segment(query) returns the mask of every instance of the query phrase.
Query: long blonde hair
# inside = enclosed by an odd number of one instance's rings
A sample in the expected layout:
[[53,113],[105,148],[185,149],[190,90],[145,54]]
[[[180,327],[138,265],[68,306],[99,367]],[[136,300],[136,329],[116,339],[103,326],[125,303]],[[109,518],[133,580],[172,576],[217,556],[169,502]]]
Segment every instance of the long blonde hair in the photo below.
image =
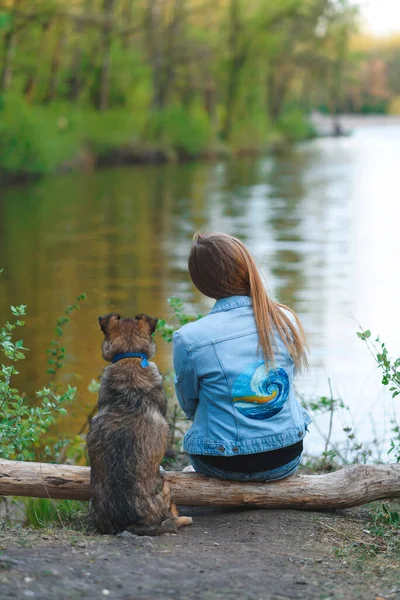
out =
[[[245,295],[251,297],[259,339],[259,343],[266,363],[274,361],[274,328],[275,328],[293,360],[297,369],[307,368],[308,364],[306,352],[307,344],[304,331],[298,318],[294,312],[284,305],[273,301],[268,295],[264,286],[259,272],[254,260],[242,242],[238,239],[223,233],[205,235],[199,232],[195,234],[188,262],[189,273],[194,284],[201,293],[216,300],[235,295]],[[296,327],[284,311],[288,311],[294,316]]]

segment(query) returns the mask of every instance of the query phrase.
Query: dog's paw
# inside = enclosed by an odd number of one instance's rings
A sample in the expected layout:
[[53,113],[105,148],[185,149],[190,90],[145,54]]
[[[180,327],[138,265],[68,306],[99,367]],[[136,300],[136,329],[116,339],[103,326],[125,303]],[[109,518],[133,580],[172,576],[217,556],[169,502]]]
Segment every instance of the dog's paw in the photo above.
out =
[[192,517],[182,516],[177,516],[179,517],[175,517],[176,522],[176,526],[179,528],[193,524],[193,520]]

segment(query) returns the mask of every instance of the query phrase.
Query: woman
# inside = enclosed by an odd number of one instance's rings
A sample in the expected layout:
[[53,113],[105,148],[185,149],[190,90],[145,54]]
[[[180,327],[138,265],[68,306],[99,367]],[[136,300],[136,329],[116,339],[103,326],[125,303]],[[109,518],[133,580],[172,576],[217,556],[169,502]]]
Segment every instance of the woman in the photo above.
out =
[[293,383],[296,370],[307,367],[305,335],[298,319],[290,309],[271,300],[267,294],[254,261],[245,246],[237,239],[226,234],[203,235],[199,233],[195,235],[188,262],[190,277],[200,293],[217,300],[209,315],[184,326],[173,335],[173,354],[176,392],[180,404],[186,415],[193,423],[184,439],[184,450],[189,454],[194,470],[210,476],[233,480],[266,481],[281,479],[292,474],[298,469],[303,449],[303,438],[311,419],[296,400]]

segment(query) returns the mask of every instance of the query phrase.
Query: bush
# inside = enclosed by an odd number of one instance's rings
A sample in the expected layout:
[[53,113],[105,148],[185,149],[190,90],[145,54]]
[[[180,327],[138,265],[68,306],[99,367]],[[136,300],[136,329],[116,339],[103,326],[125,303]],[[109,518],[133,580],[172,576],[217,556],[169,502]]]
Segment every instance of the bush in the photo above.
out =
[[[14,317],[12,321],[7,320],[0,330],[0,350],[4,356],[4,362],[0,366],[0,405],[2,413],[2,418],[0,422],[0,457],[15,460],[34,460],[40,447],[46,456],[53,458],[57,457],[59,452],[64,445],[62,441],[58,441],[52,449],[47,445],[49,430],[59,416],[66,413],[64,405],[73,402],[77,389],[69,386],[60,393],[55,383],[55,377],[57,372],[62,366],[65,350],[61,345],[61,338],[64,326],[69,320],[69,315],[79,307],[79,302],[84,299],[83,295],[78,298],[77,303],[67,308],[63,317],[58,321],[56,329],[56,339],[52,341],[48,350],[48,382],[43,388],[36,392],[36,398],[29,398],[15,387],[15,378],[18,374],[17,363],[25,359],[27,350],[24,346],[22,338],[15,340],[16,334],[25,323],[21,318],[26,315],[26,305],[11,306],[11,312]],[[46,435],[44,449],[43,446],[43,435]]]
[[[385,343],[380,340],[379,335],[374,342],[371,339],[371,331],[367,330],[356,333],[358,337],[365,342],[377,365],[382,374],[382,385],[387,386],[391,394],[393,399],[400,395],[400,356],[396,359],[390,356]],[[395,413],[391,419],[392,431],[392,438],[390,442],[390,447],[388,454],[392,453],[397,462],[400,463],[400,426],[396,419]]]
[[230,144],[234,150],[253,152],[259,151],[267,147],[271,131],[270,123],[265,112],[256,112],[252,111],[250,115],[244,115],[234,121],[232,131],[230,137]]
[[296,142],[314,137],[316,134],[314,127],[312,126],[304,112],[297,108],[290,109],[286,109],[277,121],[277,129],[289,142]]
[[79,142],[74,131],[68,126],[68,122],[60,111],[43,107],[31,106],[18,97],[12,96],[5,96],[0,113],[0,175],[15,176],[41,175],[51,172],[64,161],[79,153]]
[[111,150],[124,145],[137,142],[139,137],[139,125],[134,117],[133,113],[128,109],[114,109],[102,113],[92,110],[82,111],[79,115],[79,131],[78,135],[81,140],[81,144],[97,155],[102,156]]
[[0,176],[8,178],[45,175],[53,172],[74,159],[78,158],[82,151],[88,151],[99,157],[103,157],[113,150],[134,144],[139,148],[147,143],[175,150],[183,155],[196,156],[205,150],[212,139],[212,130],[207,114],[200,108],[195,108],[189,112],[178,106],[172,106],[162,111],[152,112],[148,120],[129,107],[99,112],[93,109],[83,109],[64,103],[47,106],[37,106],[28,104],[20,96],[5,96],[0,107]]
[[186,153],[192,157],[206,150],[208,145],[212,138],[212,129],[206,112],[199,108],[194,109],[189,112],[178,106],[171,106],[162,111],[155,111],[151,113],[147,127],[146,137],[153,143],[160,143],[164,146],[170,147],[179,152]]

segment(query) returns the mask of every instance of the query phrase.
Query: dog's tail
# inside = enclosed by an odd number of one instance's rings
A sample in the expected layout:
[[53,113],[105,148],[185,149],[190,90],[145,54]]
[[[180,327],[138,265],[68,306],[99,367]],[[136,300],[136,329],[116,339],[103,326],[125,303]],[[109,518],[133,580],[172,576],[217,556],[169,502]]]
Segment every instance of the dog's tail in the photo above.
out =
[[191,517],[184,517],[181,516],[177,517],[173,517],[169,518],[164,521],[159,525],[146,525],[132,524],[127,527],[126,530],[133,534],[141,536],[156,536],[161,535],[167,533],[177,533],[178,528],[189,525],[193,522]]

